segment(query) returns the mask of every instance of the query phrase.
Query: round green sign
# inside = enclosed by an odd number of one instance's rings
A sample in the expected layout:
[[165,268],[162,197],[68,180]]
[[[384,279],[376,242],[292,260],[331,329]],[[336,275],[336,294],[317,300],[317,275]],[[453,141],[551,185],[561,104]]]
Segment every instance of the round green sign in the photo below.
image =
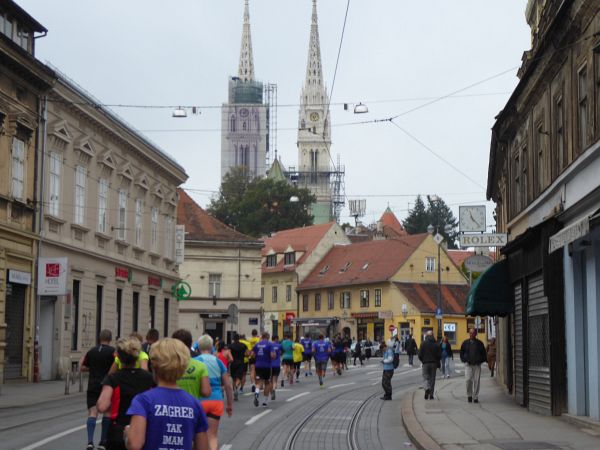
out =
[[183,281],[178,282],[180,283],[175,284],[172,288],[172,293],[175,298],[179,301],[186,300],[190,298],[192,292],[191,287],[188,282]]

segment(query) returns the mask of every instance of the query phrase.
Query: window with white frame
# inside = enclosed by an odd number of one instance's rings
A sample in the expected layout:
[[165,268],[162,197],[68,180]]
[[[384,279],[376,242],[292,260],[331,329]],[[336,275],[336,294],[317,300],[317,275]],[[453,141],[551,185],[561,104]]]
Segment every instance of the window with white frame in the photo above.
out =
[[86,187],[87,177],[86,168],[82,166],[77,166],[75,173],[75,185],[74,208],[74,223],[80,225],[84,225],[85,218],[86,198]]
[[14,198],[20,200],[24,200],[25,166],[25,142],[17,138],[13,138],[12,144],[11,163],[11,193]]
[[272,286],[272,303],[277,303],[278,299],[278,287],[276,286]]
[[165,243],[164,254],[166,258],[173,259],[173,254],[172,256],[174,240],[172,222],[173,224],[173,218],[168,215],[165,219]]
[[588,145],[588,124],[589,120],[588,101],[588,76],[587,67],[583,66],[578,73],[578,115],[579,149],[580,153],[584,151]]
[[375,307],[381,307],[382,291],[381,289],[375,289]]
[[212,298],[220,298],[221,275],[222,274],[209,274],[209,297]]
[[142,208],[143,206],[142,199],[136,199],[135,208],[135,244],[137,247],[141,247],[142,241]]
[[349,291],[345,291],[340,293],[340,305],[341,309],[350,309],[351,305],[351,294]]
[[363,308],[368,308],[369,306],[369,291],[367,290],[360,290],[360,307]]
[[57,152],[50,152],[49,157],[49,177],[48,208],[48,213],[56,217],[59,217],[60,211],[60,200],[61,178],[61,170],[62,162],[60,154]]
[[290,285],[286,285],[286,302],[291,302],[292,300],[292,286]]
[[102,233],[106,233],[108,226],[108,213],[107,209],[108,201],[108,180],[103,178],[98,181],[98,231]]
[[426,272],[434,272],[436,268],[436,258],[434,257],[426,257],[426,263],[425,268]]
[[127,196],[127,192],[121,188],[119,191],[119,200],[118,221],[117,236],[119,240],[126,240],[126,218]]
[[158,208],[156,207],[152,207],[151,212],[151,248],[153,251],[157,251],[157,247],[158,227]]
[[334,309],[334,293],[333,291],[329,291],[327,294],[328,308],[328,310],[330,310]]

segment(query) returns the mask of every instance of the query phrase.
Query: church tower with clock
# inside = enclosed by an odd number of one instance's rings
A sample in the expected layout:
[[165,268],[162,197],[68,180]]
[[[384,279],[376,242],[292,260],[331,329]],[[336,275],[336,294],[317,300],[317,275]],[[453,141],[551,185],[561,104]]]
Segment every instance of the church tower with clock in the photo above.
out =
[[332,198],[331,178],[332,174],[331,167],[332,161],[330,153],[331,142],[329,104],[328,95],[323,80],[316,0],[313,0],[312,11],[312,17],[306,73],[300,101],[298,141],[298,185],[309,189],[316,197],[316,203],[311,206],[311,212],[314,217],[314,224],[325,223],[333,220],[334,214]]
[[221,144],[221,180],[233,167],[241,167],[249,177],[265,177],[267,166],[268,138],[269,126],[268,122],[269,106],[263,102],[263,83],[254,80],[254,69],[249,10],[249,0],[245,0],[243,26],[238,74],[229,79],[228,94],[228,102],[222,105]]

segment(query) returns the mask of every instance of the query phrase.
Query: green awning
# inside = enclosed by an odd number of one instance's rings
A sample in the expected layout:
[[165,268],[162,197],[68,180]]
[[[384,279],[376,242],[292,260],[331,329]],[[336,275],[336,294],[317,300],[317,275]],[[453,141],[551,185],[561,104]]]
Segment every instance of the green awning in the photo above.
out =
[[465,311],[465,315],[476,316],[505,316],[511,313],[514,307],[512,295],[508,279],[508,264],[506,258],[492,265],[475,280],[470,289],[467,299]]

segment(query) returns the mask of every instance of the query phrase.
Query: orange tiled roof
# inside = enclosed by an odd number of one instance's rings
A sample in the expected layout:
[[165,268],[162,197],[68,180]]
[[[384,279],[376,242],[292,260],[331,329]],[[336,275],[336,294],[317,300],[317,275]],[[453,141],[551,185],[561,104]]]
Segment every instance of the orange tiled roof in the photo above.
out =
[[[395,286],[400,290],[410,303],[422,313],[435,313],[437,306],[437,302],[438,288],[437,284],[414,283],[394,282]],[[469,285],[453,285],[443,284],[441,289],[442,299],[442,310],[444,314],[451,314],[464,315],[466,302],[469,290]]]
[[385,230],[385,227],[393,232],[389,234],[395,234],[398,236],[405,236],[408,234],[399,221],[396,216],[388,206],[379,220],[383,225]]
[[373,283],[385,281],[395,274],[402,265],[427,237],[427,233],[407,236],[397,239],[377,240],[338,246],[334,246],[297,289],[308,289]]
[[256,239],[236,231],[210,215],[202,208],[182,189],[178,189],[179,199],[177,210],[177,223],[185,226],[186,235],[184,240],[199,241],[243,242],[261,242]]

